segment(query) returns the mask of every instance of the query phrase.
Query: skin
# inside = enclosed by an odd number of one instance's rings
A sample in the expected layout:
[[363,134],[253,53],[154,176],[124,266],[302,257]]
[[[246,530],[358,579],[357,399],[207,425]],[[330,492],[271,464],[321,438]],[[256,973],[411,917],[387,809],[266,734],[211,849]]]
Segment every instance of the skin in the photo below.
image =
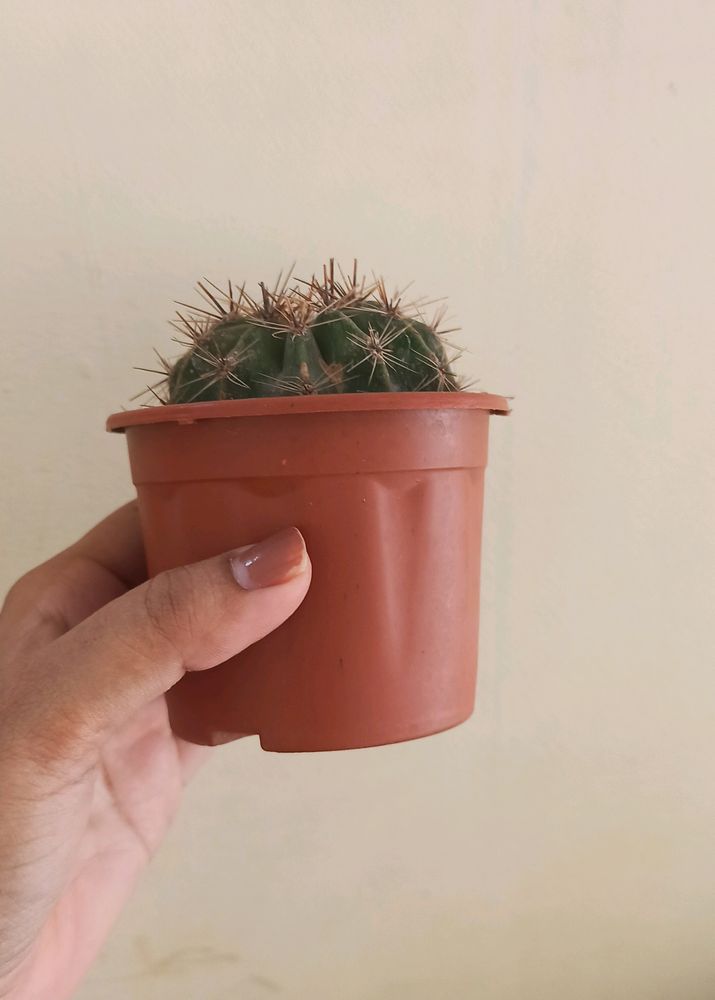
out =
[[311,565],[306,554],[285,582],[246,591],[234,580],[227,555],[164,573],[147,582],[136,504],[128,504],[109,516],[76,543],[27,574],[11,589],[0,614],[0,997],[4,1000],[63,1000],[70,997],[92,963],[139,876],[161,842],[180,803],[183,787],[209,752],[176,739],[169,729],[164,693],[188,670],[205,670],[225,660],[280,625],[300,604],[310,584]]

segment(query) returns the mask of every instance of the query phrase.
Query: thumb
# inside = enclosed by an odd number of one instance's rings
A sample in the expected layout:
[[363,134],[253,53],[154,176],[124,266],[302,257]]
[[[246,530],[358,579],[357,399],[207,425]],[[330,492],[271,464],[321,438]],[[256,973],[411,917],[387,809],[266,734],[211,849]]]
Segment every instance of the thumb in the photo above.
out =
[[275,629],[294,612],[306,595],[312,570],[301,533],[290,527],[261,542],[201,562],[166,571],[109,603],[45,648],[39,668],[43,675],[33,689],[43,692],[41,700],[51,718],[61,724],[60,745],[96,737],[125,720],[141,706],[164,693],[188,671],[203,670],[223,662]]

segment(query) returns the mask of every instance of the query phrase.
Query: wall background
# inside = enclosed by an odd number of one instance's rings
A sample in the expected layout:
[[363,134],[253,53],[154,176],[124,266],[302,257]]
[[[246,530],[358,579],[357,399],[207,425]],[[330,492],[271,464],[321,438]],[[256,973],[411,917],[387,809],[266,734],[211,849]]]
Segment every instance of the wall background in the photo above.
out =
[[138,366],[169,344],[165,318],[201,275],[268,278],[293,259],[307,271],[332,254],[449,298],[471,352],[462,365],[484,388],[515,395],[513,418],[494,421],[488,489],[479,708],[469,725],[424,742],[332,756],[272,756],[248,742],[223,749],[191,790],[179,822],[82,994],[82,1000],[162,1000],[170,995],[211,1000],[434,1000],[556,1000],[705,1000],[715,995],[715,858],[713,609],[715,605],[712,456],[715,103],[712,55],[715,3],[690,0],[333,3],[322,0],[97,2],[5,0],[0,15],[2,374],[0,385],[2,585],[76,536],[130,494],[123,441],[103,434],[103,419],[142,386]]

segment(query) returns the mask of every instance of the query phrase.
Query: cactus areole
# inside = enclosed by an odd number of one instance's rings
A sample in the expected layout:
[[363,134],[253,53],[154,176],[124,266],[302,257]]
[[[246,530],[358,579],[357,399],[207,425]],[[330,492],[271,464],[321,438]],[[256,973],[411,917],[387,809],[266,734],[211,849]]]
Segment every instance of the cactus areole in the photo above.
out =
[[161,381],[148,386],[149,403],[111,415],[107,429],[126,433],[150,575],[254,542],[292,524],[303,532],[313,566],[312,584],[301,607],[279,628],[232,659],[208,671],[190,672],[166,694],[174,733],[190,742],[210,745],[257,733],[265,750],[324,751],[381,745],[428,735],[461,723],[472,713],[476,680],[482,509],[490,414],[510,412],[505,398],[469,391],[453,369],[456,358],[440,315],[427,319],[427,301],[405,302],[403,293],[388,295],[383,280],[358,280],[356,266],[348,277],[330,261],[319,278],[262,286],[256,299],[230,282],[225,290],[201,281],[202,306],[182,306],[174,323],[184,353],[171,364],[159,355]]

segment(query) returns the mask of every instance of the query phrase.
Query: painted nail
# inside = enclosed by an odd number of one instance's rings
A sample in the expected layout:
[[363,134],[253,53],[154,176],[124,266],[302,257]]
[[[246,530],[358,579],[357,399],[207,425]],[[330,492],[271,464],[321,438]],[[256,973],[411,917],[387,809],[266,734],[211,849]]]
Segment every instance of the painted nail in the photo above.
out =
[[237,549],[229,557],[232,574],[240,586],[247,590],[259,589],[284,583],[298,575],[305,569],[307,562],[307,554],[304,540],[299,530],[293,527],[280,531],[261,542]]

